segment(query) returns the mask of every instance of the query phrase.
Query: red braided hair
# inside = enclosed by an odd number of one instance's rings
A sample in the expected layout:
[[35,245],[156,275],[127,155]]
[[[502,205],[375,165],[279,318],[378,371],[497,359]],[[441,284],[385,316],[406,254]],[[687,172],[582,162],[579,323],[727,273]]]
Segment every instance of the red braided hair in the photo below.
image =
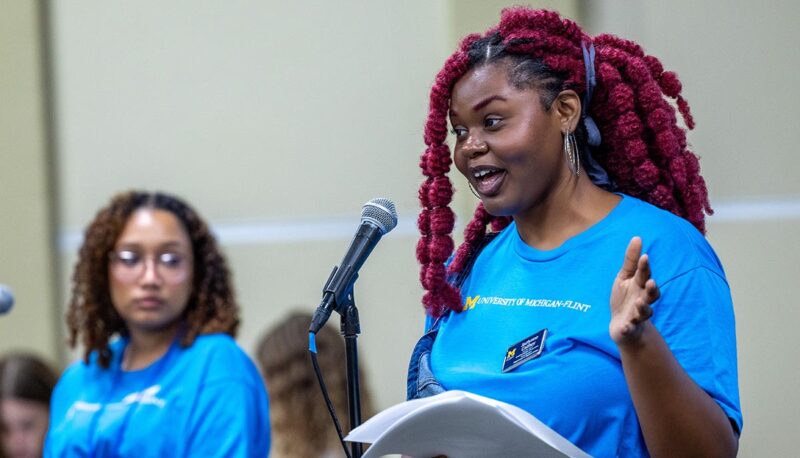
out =
[[[507,59],[527,64],[528,71],[510,70],[509,80],[517,86],[537,86],[551,98],[567,88],[584,95],[586,74],[581,45],[592,42],[596,51],[595,65],[597,85],[587,113],[596,121],[603,142],[590,153],[607,172],[619,191],[646,201],[686,219],[700,231],[705,232],[705,214],[711,214],[705,182],[699,172],[698,158],[687,146],[685,130],[678,124],[676,112],[680,113],[687,128],[694,129],[694,123],[688,104],[681,95],[681,84],[674,72],[665,72],[658,58],[646,54],[637,43],[606,34],[591,38],[574,22],[560,17],[556,12],[515,7],[503,10],[499,24],[481,36],[474,34],[466,37],[438,74],[430,93],[429,112],[424,131],[425,150],[419,164],[425,177],[418,193],[422,209],[417,223],[421,234],[417,247],[417,257],[421,265],[420,278],[424,290],[423,304],[429,314],[437,318],[449,310],[461,311],[459,292],[446,278],[461,271],[486,234],[487,226],[498,232],[510,223],[510,218],[490,215],[480,203],[464,232],[464,238],[447,270],[444,264],[453,252],[454,214],[449,207],[454,190],[447,175],[452,161],[450,150],[446,143],[449,103],[453,85],[471,68]],[[581,122],[576,132],[580,149],[587,149],[585,128]],[[677,109],[667,99],[675,100]]]

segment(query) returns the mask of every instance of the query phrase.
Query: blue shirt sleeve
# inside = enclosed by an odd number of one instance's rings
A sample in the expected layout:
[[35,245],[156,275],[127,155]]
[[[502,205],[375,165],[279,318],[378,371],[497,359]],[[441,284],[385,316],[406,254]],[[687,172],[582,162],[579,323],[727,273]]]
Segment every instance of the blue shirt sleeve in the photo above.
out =
[[677,360],[692,379],[718,403],[725,413],[736,425],[741,432],[742,418],[738,389],[737,362],[734,313],[729,286],[722,274],[705,267],[697,267],[667,281],[660,286],[662,296],[654,305],[653,323],[660,332]]

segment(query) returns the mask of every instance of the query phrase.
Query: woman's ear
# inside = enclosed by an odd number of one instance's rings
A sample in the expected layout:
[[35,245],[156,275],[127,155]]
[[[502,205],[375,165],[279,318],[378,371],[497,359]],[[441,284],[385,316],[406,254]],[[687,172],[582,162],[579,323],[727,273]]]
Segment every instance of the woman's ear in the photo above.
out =
[[581,107],[581,102],[580,98],[576,92],[572,90],[564,90],[558,94],[550,108],[555,111],[556,116],[560,123],[562,132],[573,132],[577,126],[580,119]]

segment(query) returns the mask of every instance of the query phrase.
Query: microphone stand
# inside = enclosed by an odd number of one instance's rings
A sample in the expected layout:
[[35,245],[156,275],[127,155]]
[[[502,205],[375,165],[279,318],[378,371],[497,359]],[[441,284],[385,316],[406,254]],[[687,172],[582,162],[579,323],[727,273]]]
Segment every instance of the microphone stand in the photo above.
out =
[[[341,333],[344,337],[346,346],[346,363],[348,407],[350,432],[361,424],[360,389],[359,380],[357,338],[360,331],[360,325],[358,311],[356,307],[352,287],[341,305],[344,309],[340,319]],[[363,451],[363,445],[359,442],[351,442],[351,458],[361,458]]]

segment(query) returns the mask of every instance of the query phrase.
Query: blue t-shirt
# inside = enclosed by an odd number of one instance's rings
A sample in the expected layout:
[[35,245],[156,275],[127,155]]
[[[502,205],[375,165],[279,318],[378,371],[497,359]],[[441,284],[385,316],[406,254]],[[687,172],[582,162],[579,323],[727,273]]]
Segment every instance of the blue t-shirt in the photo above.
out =
[[[729,288],[720,261],[702,235],[685,220],[633,197],[623,196],[619,204],[601,221],[552,250],[539,250],[524,243],[513,223],[483,249],[461,288],[464,311],[443,316],[431,355],[432,372],[445,388],[468,391],[520,406],[592,456],[647,456],[646,447],[622,369],[619,351],[609,334],[611,288],[630,239],[638,234],[643,240],[643,253],[648,253],[654,278],[662,295],[653,305],[653,322],[688,375],[715,400],[741,431],[742,421],[738,391],[734,317]],[[547,334],[541,356],[503,374],[503,362],[511,346],[546,328]]]
[[103,369],[97,363],[96,353],[92,355],[89,364],[79,361],[67,369],[59,381],[52,395],[50,425],[46,441],[45,456],[107,456],[152,457],[174,456],[267,457],[270,445],[270,431],[267,394],[261,376],[251,361],[230,336],[224,334],[200,335],[190,347],[182,348],[176,340],[164,356],[143,370],[121,371],[120,362],[127,341],[124,337],[112,343],[113,358],[109,368]]

